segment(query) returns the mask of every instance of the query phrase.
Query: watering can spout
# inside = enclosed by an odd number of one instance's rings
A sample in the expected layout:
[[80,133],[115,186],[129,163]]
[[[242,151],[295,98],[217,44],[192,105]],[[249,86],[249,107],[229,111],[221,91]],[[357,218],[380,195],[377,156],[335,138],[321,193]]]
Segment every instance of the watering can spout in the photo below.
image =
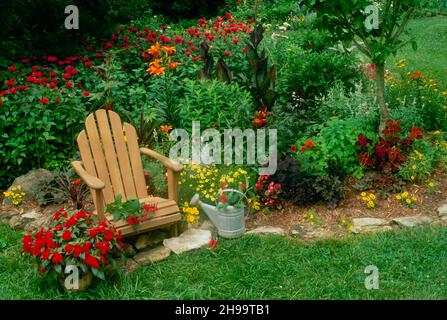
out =
[[199,194],[195,194],[191,200],[189,205],[202,208],[211,221],[215,226],[219,226],[220,222],[218,216],[217,209],[215,206],[209,205],[200,201],[200,197]]

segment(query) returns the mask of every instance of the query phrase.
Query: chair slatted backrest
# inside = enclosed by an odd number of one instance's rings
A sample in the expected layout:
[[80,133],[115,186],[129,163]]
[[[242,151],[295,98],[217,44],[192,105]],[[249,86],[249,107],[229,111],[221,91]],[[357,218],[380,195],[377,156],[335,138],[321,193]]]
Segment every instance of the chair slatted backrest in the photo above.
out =
[[[115,200],[115,196],[119,194],[126,200],[132,197],[140,199],[147,197],[147,192],[137,134],[135,128],[131,125],[127,123],[122,124],[121,120],[117,113],[111,111],[99,110],[88,116],[85,122],[85,129],[78,136],[77,140],[83,164],[87,172],[103,181],[105,185],[103,192],[105,204],[109,204]],[[94,192],[92,189],[93,198],[95,199]]]

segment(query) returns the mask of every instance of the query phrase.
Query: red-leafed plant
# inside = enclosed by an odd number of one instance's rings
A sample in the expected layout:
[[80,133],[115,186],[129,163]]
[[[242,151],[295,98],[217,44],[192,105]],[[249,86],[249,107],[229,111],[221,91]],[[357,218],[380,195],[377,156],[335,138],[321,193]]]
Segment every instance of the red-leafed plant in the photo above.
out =
[[64,209],[59,209],[52,218],[52,226],[49,228],[37,228],[26,233],[23,238],[23,251],[27,254],[36,257],[38,264],[40,273],[55,275],[61,278],[64,277],[66,266],[75,266],[79,268],[79,275],[86,274],[90,272],[95,276],[101,279],[105,279],[104,271],[111,266],[115,268],[114,256],[120,253],[123,246],[121,239],[121,234],[111,225],[105,221],[97,222],[96,217],[90,213],[80,211],[74,214],[69,212]]
[[362,166],[368,169],[383,170],[390,170],[395,173],[395,172],[399,171],[399,166],[403,164],[406,160],[406,156],[411,149],[411,147],[414,141],[423,137],[423,133],[422,129],[415,127],[410,127],[410,131],[407,137],[402,137],[401,121],[397,121],[389,120],[383,132],[383,137],[374,145],[372,140],[360,134],[358,137],[357,145],[361,147],[361,151],[359,157],[360,162]]

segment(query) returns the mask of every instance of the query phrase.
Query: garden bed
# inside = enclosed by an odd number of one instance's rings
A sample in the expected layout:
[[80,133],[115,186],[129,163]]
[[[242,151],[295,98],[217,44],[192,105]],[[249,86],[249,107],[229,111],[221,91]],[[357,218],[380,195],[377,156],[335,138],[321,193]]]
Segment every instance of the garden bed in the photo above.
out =
[[[447,174],[445,171],[438,169],[433,176],[436,180],[431,181],[436,183],[436,190],[432,189],[425,184],[409,184],[406,190],[412,195],[416,196],[418,200],[414,208],[410,208],[401,204],[393,194],[384,199],[379,199],[378,204],[374,209],[368,209],[361,199],[360,192],[352,187],[355,180],[351,178],[345,189],[344,196],[336,209],[328,208],[325,204],[321,204],[306,206],[299,206],[287,201],[282,209],[274,210],[267,214],[259,214],[250,216],[248,220],[248,228],[254,228],[260,226],[267,226],[280,227],[289,232],[295,226],[299,224],[320,224],[326,227],[332,227],[337,226],[348,229],[350,220],[354,218],[369,217],[389,219],[406,216],[423,215],[436,215],[438,208],[447,202],[446,194],[447,188]],[[316,219],[309,219],[308,217],[313,212]],[[342,235],[347,232],[341,232]]]

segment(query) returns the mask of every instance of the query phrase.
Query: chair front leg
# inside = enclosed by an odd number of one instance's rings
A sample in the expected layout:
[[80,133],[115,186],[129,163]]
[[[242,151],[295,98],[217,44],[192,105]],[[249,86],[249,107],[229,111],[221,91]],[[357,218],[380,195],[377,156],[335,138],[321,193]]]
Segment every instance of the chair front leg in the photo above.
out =
[[178,197],[179,199],[178,190],[178,184],[179,180],[178,173],[168,168],[167,172],[168,176],[167,175],[168,185],[168,198],[169,200],[173,200],[178,203]]
[[95,190],[95,195],[96,201],[95,201],[97,212],[97,216],[99,221],[103,221],[106,220],[105,213],[104,201],[104,197],[102,191],[103,190]]

